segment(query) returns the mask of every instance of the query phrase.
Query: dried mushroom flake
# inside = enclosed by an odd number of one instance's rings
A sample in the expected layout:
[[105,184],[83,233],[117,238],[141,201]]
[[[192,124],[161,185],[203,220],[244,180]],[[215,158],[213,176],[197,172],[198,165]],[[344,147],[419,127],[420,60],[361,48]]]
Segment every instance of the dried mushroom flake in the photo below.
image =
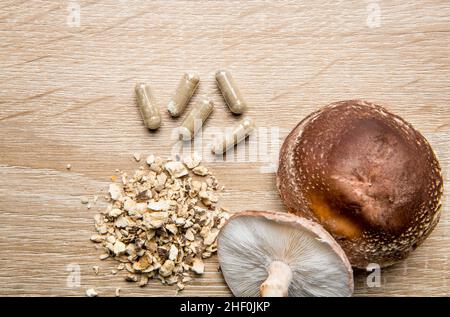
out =
[[[218,197],[216,193],[219,189],[217,181],[207,168],[199,164],[201,159],[197,156],[179,161],[165,160],[150,154],[145,161],[146,165],[140,167],[130,176],[121,171],[120,180],[109,185],[109,204],[105,211],[93,217],[97,233],[89,238],[104,250],[104,254],[99,258],[104,259],[110,257],[120,262],[115,272],[123,270],[126,281],[135,282],[142,287],[147,285],[149,279],[157,278],[164,284],[177,286],[178,290],[184,289],[184,284],[191,280],[190,273],[203,274],[204,266],[203,259],[210,257],[217,249],[217,237],[220,230],[230,215],[222,208],[217,207]],[[193,180],[192,175],[206,176],[200,180]]]
[[86,296],[89,297],[97,297],[98,295],[98,294],[94,288],[90,288],[86,290]]

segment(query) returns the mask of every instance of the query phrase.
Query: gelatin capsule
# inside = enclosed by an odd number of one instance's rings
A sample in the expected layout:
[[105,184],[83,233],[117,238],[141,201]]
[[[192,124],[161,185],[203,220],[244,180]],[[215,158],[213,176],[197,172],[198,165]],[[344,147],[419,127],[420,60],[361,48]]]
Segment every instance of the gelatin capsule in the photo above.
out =
[[224,135],[215,142],[212,147],[212,152],[218,155],[225,153],[229,149],[236,145],[243,140],[252,133],[255,127],[254,121],[249,117],[245,117],[235,126],[233,128],[229,133]]
[[145,126],[149,129],[154,130],[159,128],[161,124],[161,117],[159,109],[152,94],[149,86],[144,83],[138,83],[135,88],[137,103],[139,107],[141,115],[143,119]]
[[217,71],[215,76],[217,84],[229,108],[233,113],[238,114],[242,113],[247,109],[247,105],[233,78],[230,72],[222,70]]
[[186,108],[188,103],[198,86],[200,80],[198,75],[190,73],[185,73],[180,80],[174,95],[173,96],[168,105],[168,110],[172,117],[177,117],[181,115]]
[[203,99],[196,105],[192,108],[186,117],[179,129],[179,133],[180,139],[187,140],[192,139],[202,127],[204,123],[209,116],[212,112],[214,107],[212,100],[207,99]]

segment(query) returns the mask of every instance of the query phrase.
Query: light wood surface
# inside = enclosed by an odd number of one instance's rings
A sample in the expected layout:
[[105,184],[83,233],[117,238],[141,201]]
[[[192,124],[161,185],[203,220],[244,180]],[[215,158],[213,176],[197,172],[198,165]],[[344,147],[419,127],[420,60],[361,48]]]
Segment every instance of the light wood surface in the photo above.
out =
[[[209,94],[217,106],[205,128],[231,126],[238,120],[227,109],[214,83],[214,72],[222,67],[231,70],[250,106],[248,112],[261,128],[279,128],[280,141],[306,115],[321,106],[337,100],[360,98],[379,103],[408,120],[428,138],[440,159],[446,183],[450,181],[450,53],[450,2],[434,0],[414,1],[195,1],[44,1],[2,0],[0,9],[0,295],[68,295],[83,296],[86,288],[95,287],[102,296],[113,295],[116,287],[121,287],[123,295],[156,296],[176,295],[175,287],[163,286],[154,281],[144,288],[124,282],[122,274],[110,275],[115,262],[98,260],[100,253],[88,240],[93,231],[93,215],[107,205],[102,199],[89,210],[79,202],[82,196],[91,197],[105,189],[115,169],[131,171],[138,165],[131,156],[133,152],[166,156],[171,153],[171,133],[183,119],[171,120],[165,108],[183,71],[194,70],[201,76],[201,83],[192,103]],[[380,287],[370,288],[366,285],[367,272],[356,272],[355,295],[450,295],[450,205],[447,191],[444,198],[441,221],[428,240],[405,261],[382,271]],[[274,157],[261,154],[257,162],[236,163],[229,157],[223,162],[207,163],[227,190],[221,197],[222,204],[234,211],[246,209],[284,210],[275,187],[275,174],[265,169]],[[144,128],[134,101],[133,86],[140,81],[150,83],[161,107],[164,122],[159,132],[151,133]],[[214,256],[207,264],[206,274],[190,283],[180,295],[199,296],[231,295],[217,268],[217,260]],[[67,23],[69,2],[78,2],[81,9],[80,27],[70,27]],[[81,287],[68,287],[69,265],[79,265],[81,272]],[[374,7],[377,2],[381,11],[379,27],[374,27],[369,17]],[[268,139],[269,150],[277,151],[276,141]],[[100,265],[100,275],[93,274],[92,265]]]

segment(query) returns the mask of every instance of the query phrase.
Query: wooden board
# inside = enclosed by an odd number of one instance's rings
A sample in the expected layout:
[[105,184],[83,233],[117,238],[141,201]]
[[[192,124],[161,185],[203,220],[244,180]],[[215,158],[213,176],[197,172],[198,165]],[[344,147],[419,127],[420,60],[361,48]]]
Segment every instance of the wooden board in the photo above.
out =
[[[182,119],[172,120],[164,109],[182,73],[188,70],[196,71],[201,76],[201,84],[192,102],[206,95],[212,97],[217,107],[205,128],[222,128],[234,124],[237,120],[227,109],[214,83],[214,72],[222,67],[231,71],[250,105],[248,113],[262,127],[274,133],[274,139],[259,129],[260,154],[255,162],[238,162],[230,157],[224,162],[207,163],[227,189],[222,198],[223,204],[235,212],[243,209],[284,210],[275,188],[275,175],[270,164],[275,162],[277,143],[306,115],[320,106],[339,100],[361,98],[382,104],[409,121],[428,138],[440,160],[446,181],[450,182],[450,54],[450,3],[438,0],[410,1],[207,1],[46,1],[2,0],[0,9],[0,295],[83,295],[86,288],[95,287],[101,295],[113,295],[116,287],[121,287],[123,295],[156,296],[176,295],[175,288],[152,282],[145,289],[124,282],[121,274],[114,276],[109,272],[116,264],[112,261],[98,261],[99,252],[88,240],[93,230],[92,215],[106,206],[102,200],[89,210],[79,202],[82,196],[91,197],[105,189],[115,169],[130,171],[137,167],[131,153],[170,155],[173,141],[170,136]],[[446,191],[440,224],[426,242],[405,261],[382,271],[380,287],[368,288],[366,281],[368,272],[356,272],[355,295],[450,295],[449,245],[450,239],[450,203]],[[134,99],[133,86],[140,81],[150,82],[163,111],[163,125],[157,133],[150,133],[143,127]],[[181,295],[198,296],[231,295],[217,269],[216,257],[208,262],[205,275],[188,285]],[[67,283],[71,269],[81,271],[81,286]],[[76,3],[80,6],[80,26],[69,15]],[[100,265],[100,275],[94,275],[92,265]]]

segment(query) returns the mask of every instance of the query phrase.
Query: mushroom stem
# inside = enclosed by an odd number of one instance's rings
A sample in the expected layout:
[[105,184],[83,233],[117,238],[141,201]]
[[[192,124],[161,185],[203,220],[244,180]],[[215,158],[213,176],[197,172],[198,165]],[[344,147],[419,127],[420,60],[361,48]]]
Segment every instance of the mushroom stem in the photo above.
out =
[[283,262],[279,261],[273,261],[270,265],[268,269],[268,276],[266,280],[261,284],[260,289],[260,293],[261,297],[288,297],[288,290],[290,283],[292,279],[292,273],[291,269],[288,265]]

